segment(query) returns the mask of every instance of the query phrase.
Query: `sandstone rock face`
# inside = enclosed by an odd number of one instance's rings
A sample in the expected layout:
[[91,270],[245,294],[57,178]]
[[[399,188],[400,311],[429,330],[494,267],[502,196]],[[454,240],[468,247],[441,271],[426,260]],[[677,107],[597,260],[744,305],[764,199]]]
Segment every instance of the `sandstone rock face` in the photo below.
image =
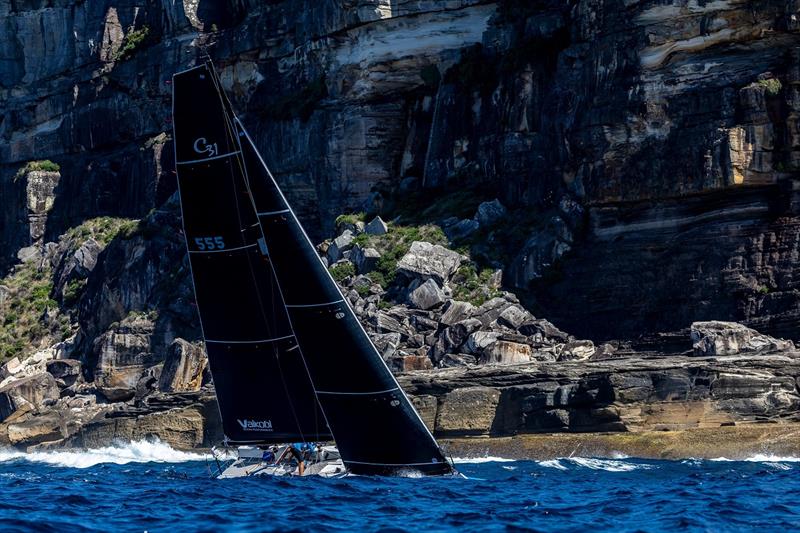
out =
[[744,352],[764,352],[794,350],[794,346],[792,342],[763,335],[754,330],[737,323],[714,321],[710,322],[694,322],[691,327],[691,337],[693,344],[694,354],[698,356],[732,355]]
[[442,398],[436,417],[436,430],[444,435],[453,434],[487,433],[495,418],[497,406],[499,402],[500,394],[497,390],[484,387],[468,387],[453,391]]
[[458,253],[441,246],[422,241],[414,241],[411,246],[409,252],[398,261],[397,271],[411,279],[434,280],[438,285],[442,285],[458,268],[461,263],[461,257]]
[[400,383],[411,396],[425,398],[426,416],[431,418],[434,402],[430,397],[437,398],[435,434],[507,435],[522,432],[675,430],[768,422],[798,421],[797,409],[800,405],[796,384],[800,371],[800,354],[796,352],[778,352],[771,354],[757,354],[699,359],[690,356],[664,355],[652,358],[623,357],[608,361],[569,361],[534,362],[512,366],[457,367],[433,372],[414,372],[399,376]]
[[97,361],[94,370],[94,381],[99,391],[110,401],[128,400],[136,394],[136,385],[143,376],[147,368],[154,364],[158,356],[152,353],[150,337],[153,333],[153,322],[142,316],[134,316],[96,339],[94,345],[94,355]]
[[201,346],[190,343],[182,339],[176,339],[170,347],[167,353],[163,368],[161,372],[158,384],[158,389],[163,392],[186,392],[199,391],[203,381],[203,376],[208,363],[207,357],[204,350]]
[[61,176],[58,172],[30,171],[25,174],[27,201],[30,240],[33,244],[41,240],[45,233],[48,212],[53,208],[55,198],[54,191],[58,184]]
[[47,373],[41,373],[13,381],[0,389],[0,421],[4,420],[20,409],[31,410],[42,407],[46,401],[59,399],[59,391],[53,376]]

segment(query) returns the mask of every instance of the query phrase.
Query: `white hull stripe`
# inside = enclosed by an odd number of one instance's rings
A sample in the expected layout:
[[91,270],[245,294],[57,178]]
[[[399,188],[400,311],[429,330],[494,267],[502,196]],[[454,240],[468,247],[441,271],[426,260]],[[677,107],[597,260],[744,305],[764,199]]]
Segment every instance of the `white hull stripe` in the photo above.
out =
[[441,465],[446,463],[440,462],[434,462],[412,463],[379,463],[369,462],[357,461],[342,459],[344,463],[367,465],[378,466],[395,466],[399,467],[406,466],[414,466],[437,465]]
[[381,391],[367,392],[348,392],[326,391],[317,391],[317,394],[336,395],[380,395],[399,390],[399,386],[391,389]]
[[177,162],[178,165],[195,164],[224,158],[239,154],[240,150],[212,157],[194,160],[182,161]]
[[283,210],[274,211],[262,212],[258,212],[257,215],[260,216],[266,216],[282,214],[289,213],[290,211],[289,209],[285,209]]
[[189,250],[189,254],[197,254],[216,253],[220,253],[236,251],[252,248],[256,246],[255,242],[254,244],[231,248],[226,248],[210,250]]
[[313,304],[298,304],[294,305],[286,304],[285,307],[290,308],[298,308],[317,307],[321,307],[341,303],[345,300],[341,299],[336,301],[323,303]]
[[253,340],[221,340],[205,339],[205,343],[230,344],[250,344],[269,343],[292,338],[295,336],[293,335],[290,335],[281,337],[269,339]]

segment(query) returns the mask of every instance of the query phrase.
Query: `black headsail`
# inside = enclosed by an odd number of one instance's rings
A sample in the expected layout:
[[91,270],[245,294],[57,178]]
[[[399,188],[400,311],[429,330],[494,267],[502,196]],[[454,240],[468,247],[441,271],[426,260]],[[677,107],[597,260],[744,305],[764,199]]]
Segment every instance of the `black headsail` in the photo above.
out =
[[412,469],[432,476],[453,472],[437,444],[380,356],[325,267],[242,124],[235,120],[249,185],[263,230],[270,258],[281,289],[295,335],[301,349],[319,400],[344,462],[350,472],[358,474],[389,474]]
[[330,440],[331,435],[319,406],[283,303],[245,178],[239,143],[213,68],[208,64],[175,75],[173,79],[173,107],[174,139],[184,230],[191,267],[197,304],[226,437],[234,443],[259,443]]

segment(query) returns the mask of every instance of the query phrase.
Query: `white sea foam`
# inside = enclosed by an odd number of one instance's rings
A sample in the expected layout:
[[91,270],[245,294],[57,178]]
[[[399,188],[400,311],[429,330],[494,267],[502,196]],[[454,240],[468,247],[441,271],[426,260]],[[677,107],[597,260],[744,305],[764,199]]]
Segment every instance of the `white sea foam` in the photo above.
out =
[[538,464],[543,467],[556,469],[561,470],[569,470],[566,466],[561,463],[559,459],[553,459],[549,460],[539,461]]
[[778,456],[770,454],[757,454],[750,457],[742,459],[730,459],[723,457],[714,458],[709,460],[716,462],[732,462],[736,461],[753,462],[776,463],[791,463],[800,462],[800,457],[786,456]]
[[457,464],[477,464],[495,462],[515,462],[515,459],[502,458],[502,457],[485,456],[485,457],[453,458],[453,462]]
[[642,469],[650,469],[653,465],[645,464],[629,463],[624,461],[611,459],[572,457],[567,460],[580,466],[597,470],[602,470],[610,472],[627,472]]
[[22,460],[58,466],[77,468],[88,468],[103,463],[123,464],[156,462],[163,463],[179,463],[183,462],[205,460],[207,456],[196,453],[178,451],[159,441],[146,441],[142,440],[121,445],[84,450],[58,450],[27,453],[11,449],[0,449],[0,463],[15,460]]
[[627,472],[637,470],[645,470],[653,468],[653,465],[641,463],[635,463],[627,462],[617,459],[586,458],[582,457],[569,457],[542,461],[537,462],[539,465],[546,468],[553,468],[559,470],[569,470],[569,466],[574,466],[611,472]]

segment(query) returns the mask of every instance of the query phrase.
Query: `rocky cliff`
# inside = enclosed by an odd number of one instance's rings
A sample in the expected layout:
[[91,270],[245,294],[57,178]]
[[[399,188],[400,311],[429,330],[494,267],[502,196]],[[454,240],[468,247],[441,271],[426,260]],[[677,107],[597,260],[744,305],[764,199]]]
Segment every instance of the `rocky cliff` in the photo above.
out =
[[[0,357],[39,358],[25,365],[62,380],[37,382],[34,405],[90,395],[101,402],[92,416],[107,416],[106,403],[123,402],[129,411],[152,393],[197,391],[208,379],[196,341],[199,336],[176,205],[170,110],[171,74],[211,56],[216,62],[225,88],[304,223],[319,240],[334,235],[321,249],[377,343],[397,371],[436,366],[540,362],[548,375],[578,365],[558,383],[578,385],[598,363],[566,363],[620,347],[629,354],[687,349],[686,330],[695,321],[732,320],[780,337],[800,339],[800,5],[794,0],[574,0],[566,1],[232,0],[128,3],[30,0],[0,4],[0,274]],[[335,223],[337,214],[362,211],[395,222],[388,237]],[[476,387],[497,388],[491,378],[476,378]],[[77,361],[50,372],[47,361]]]
[[[477,182],[509,208],[520,211],[514,256],[488,258],[507,270],[506,285],[522,293],[527,304],[579,335],[610,338],[685,327],[694,319],[729,319],[750,323],[768,331],[796,336],[798,321],[798,212],[800,39],[797,3],[793,0],[657,1],[583,0],[556,2],[454,0],[445,2],[380,0],[247,2],[227,1],[121,3],[110,0],[88,4],[66,0],[53,3],[15,2],[1,6],[0,52],[0,193],[4,199],[0,221],[3,269],[15,263],[18,250],[97,216],[139,217],[162,204],[175,188],[170,137],[170,75],[210,54],[218,63],[224,85],[305,222],[320,236],[330,233],[335,215],[350,210],[387,211],[413,193],[436,195],[444,188]],[[50,159],[61,166],[58,179],[17,174],[28,162]],[[49,197],[46,210],[31,197]]]

